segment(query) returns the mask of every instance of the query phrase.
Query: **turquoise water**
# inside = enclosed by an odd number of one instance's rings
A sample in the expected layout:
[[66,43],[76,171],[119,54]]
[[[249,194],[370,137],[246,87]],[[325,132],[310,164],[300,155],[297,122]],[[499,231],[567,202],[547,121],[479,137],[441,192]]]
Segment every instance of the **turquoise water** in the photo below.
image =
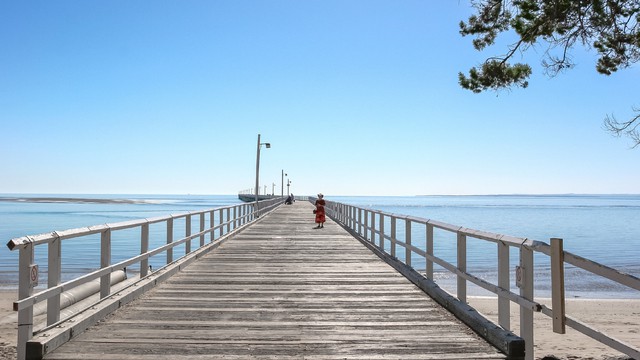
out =
[[[548,242],[551,237],[563,237],[565,250],[640,277],[640,195],[552,195],[466,196],[365,197],[333,197],[326,195],[327,199],[399,214],[411,215],[476,229]],[[181,213],[239,203],[237,196],[161,195],[54,195],[58,197],[133,199],[146,202],[131,204],[98,204],[74,202],[58,203],[41,203],[0,201],[0,240],[5,244],[11,238],[79,227]],[[637,292],[606,282],[569,267],[567,271],[567,296],[602,297],[638,297]],[[69,278],[97,267],[99,263],[99,238],[95,237],[77,246],[63,248],[64,277]],[[469,269],[476,275],[491,280],[495,278],[495,244],[469,241],[468,248]],[[114,247],[113,262],[125,259],[139,253],[139,231],[130,232],[122,231],[112,240]],[[17,282],[17,252],[11,252],[4,245],[0,250],[0,285],[15,286]],[[448,241],[443,234],[444,240],[435,242],[436,255],[455,264],[455,241]],[[154,229],[153,224],[150,230],[151,248],[161,245],[165,240],[161,229]],[[546,260],[535,257],[542,273],[548,270]],[[439,272],[438,279],[446,283],[454,280],[445,272]],[[542,281],[535,293],[544,295],[549,285]],[[36,263],[46,264],[46,254],[36,252]],[[5,194],[0,197],[32,197],[36,195]],[[184,232],[183,228],[176,222],[176,235]],[[419,232],[414,233],[414,243],[420,243]],[[198,228],[197,219],[193,219],[193,230]],[[420,269],[420,259],[415,259],[414,263]],[[158,258],[153,264],[161,264],[163,260]],[[512,253],[511,260],[517,259],[517,254]],[[175,249],[176,254],[182,253],[180,249]]]
[[[406,197],[337,197],[328,199],[397,214],[411,215],[475,229],[536,240],[548,243],[551,237],[563,238],[565,250],[624,272],[640,277],[640,195],[503,195],[499,196],[428,196]],[[638,292],[593,276],[579,269],[567,265],[566,274],[567,296],[580,297],[640,297]],[[474,275],[494,281],[496,277],[496,248],[494,244],[483,241],[468,240],[468,256],[469,268],[475,271]],[[438,256],[455,265],[455,237],[448,237],[436,234],[435,251]],[[542,296],[549,294],[549,281],[544,281],[550,267],[547,256],[535,255],[536,272],[540,272],[541,283],[536,285],[536,293]],[[424,267],[424,259],[411,259],[417,268]],[[424,234],[420,240],[421,232],[415,231],[414,242],[424,241]],[[442,281],[454,281],[449,275],[443,272],[440,276]],[[517,252],[511,251],[511,262],[517,262]]]

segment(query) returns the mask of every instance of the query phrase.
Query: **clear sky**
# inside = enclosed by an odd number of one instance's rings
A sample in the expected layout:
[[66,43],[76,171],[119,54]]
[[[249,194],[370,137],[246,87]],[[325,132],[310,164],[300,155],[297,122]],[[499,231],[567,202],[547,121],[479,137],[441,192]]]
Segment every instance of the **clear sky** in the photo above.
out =
[[458,23],[471,13],[468,1],[287,0],[267,1],[123,1],[0,1],[0,193],[171,194],[232,194],[254,186],[257,134],[273,146],[261,150],[261,183],[280,192],[281,171],[288,173],[295,194],[366,195],[562,193],[640,193],[640,149],[630,150],[630,140],[612,137],[602,129],[602,119],[609,113],[625,120],[638,104],[638,67],[606,77],[595,72],[595,54],[578,49],[574,54],[578,67],[552,80],[542,74],[538,58],[546,48],[537,48],[526,55],[535,69],[528,88],[497,93],[473,94],[457,85],[457,74],[506,49],[498,47],[480,54],[458,32]]

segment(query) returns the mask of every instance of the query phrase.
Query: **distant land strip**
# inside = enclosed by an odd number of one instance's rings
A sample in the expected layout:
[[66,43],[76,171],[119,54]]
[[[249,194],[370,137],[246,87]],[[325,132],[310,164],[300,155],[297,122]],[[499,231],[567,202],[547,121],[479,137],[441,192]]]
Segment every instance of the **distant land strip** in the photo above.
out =
[[0,197],[0,202],[17,202],[40,203],[83,203],[106,204],[112,203],[117,204],[140,204],[151,203],[151,202],[142,200],[122,199],[107,199],[85,198],[52,197]]

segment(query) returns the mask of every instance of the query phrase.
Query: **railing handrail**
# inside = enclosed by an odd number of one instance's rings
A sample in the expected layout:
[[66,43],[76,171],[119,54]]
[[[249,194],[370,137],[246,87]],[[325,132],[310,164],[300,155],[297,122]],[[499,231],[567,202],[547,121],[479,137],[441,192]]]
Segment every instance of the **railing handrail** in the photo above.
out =
[[[509,300],[522,307],[520,322],[520,332],[526,343],[525,359],[533,359],[533,312],[540,312],[554,319],[554,332],[563,333],[566,325],[600,342],[634,358],[640,358],[640,349],[608,336],[589,326],[565,315],[564,280],[564,263],[568,263],[584,270],[635,290],[640,290],[640,278],[573,254],[562,249],[562,239],[551,239],[551,245],[545,242],[462,227],[430,219],[386,212],[374,209],[330,201],[326,201],[327,214],[354,234],[373,246],[377,250],[389,255],[396,261],[401,261],[396,256],[396,245],[405,248],[404,264],[412,268],[411,255],[416,254],[425,258],[427,268],[426,275],[419,275],[435,283],[433,272],[433,264],[437,264],[457,276],[457,299],[466,304],[467,280],[497,295],[499,300],[499,323],[505,329],[510,330]],[[498,244],[498,285],[492,284],[467,272],[466,249],[467,237],[492,242]],[[552,309],[539,303],[533,298],[534,278],[533,252],[544,254],[551,258],[552,267]],[[443,230],[457,234],[457,265],[452,264],[433,254],[434,228]],[[516,271],[522,271],[521,275],[520,294],[511,292],[510,288],[509,247],[520,248],[520,265]],[[411,244],[411,224],[423,224],[426,228],[426,249],[421,249]],[[405,222],[406,238],[404,242],[396,238],[397,220]],[[385,229],[384,218],[389,216],[391,229]],[[385,247],[385,241],[390,242],[389,253]],[[314,202],[316,198],[310,197],[309,201]],[[376,228],[376,216],[379,222]]]
[[[191,241],[200,237],[200,249],[206,247],[204,235],[210,234],[210,245],[226,238],[284,202],[283,198],[279,197],[260,201],[256,203],[242,203],[214,208],[156,217],[117,222],[13,238],[6,245],[11,251],[19,250],[19,279],[18,300],[14,302],[14,310],[18,312],[18,338],[17,345],[18,359],[26,358],[26,343],[33,335],[33,307],[40,302],[47,301],[47,328],[66,320],[74,315],[60,318],[60,295],[64,292],[96,279],[101,279],[100,301],[110,295],[111,287],[110,274],[115,271],[122,270],[134,264],[140,264],[140,279],[148,275],[148,263],[150,258],[161,253],[167,253],[166,267],[191,255]],[[101,259],[95,270],[66,282],[60,282],[62,265],[60,256],[63,240],[76,239],[101,233]],[[111,263],[111,233],[124,229],[141,228],[141,250],[139,254],[114,264]],[[47,245],[49,253],[48,287],[34,294],[32,281],[29,276],[34,267],[34,248],[43,245]],[[149,225],[163,222],[167,224],[167,243],[149,250]],[[177,240],[173,240],[173,220],[185,218],[185,236]],[[174,259],[172,250],[179,245],[185,245],[185,255]],[[191,217],[200,216],[200,230],[192,233]],[[205,214],[209,214],[209,226],[205,229]],[[217,224],[214,220],[217,212],[218,218]],[[214,238],[217,231],[218,237]]]

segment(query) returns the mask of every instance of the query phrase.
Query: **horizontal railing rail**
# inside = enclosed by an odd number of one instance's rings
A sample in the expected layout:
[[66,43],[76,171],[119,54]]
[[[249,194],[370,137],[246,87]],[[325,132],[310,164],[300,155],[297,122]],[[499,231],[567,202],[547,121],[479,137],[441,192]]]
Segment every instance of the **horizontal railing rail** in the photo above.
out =
[[[165,267],[190,255],[195,251],[211,245],[233,234],[283,203],[283,198],[275,198],[254,203],[244,203],[217,208],[165,216],[92,226],[27,236],[11,239],[6,245],[12,251],[19,250],[19,280],[18,299],[14,304],[14,310],[18,312],[18,334],[17,347],[18,359],[26,359],[26,344],[35,334],[53,327],[72,316],[61,318],[60,298],[62,293],[100,278],[100,300],[111,295],[111,274],[117,271],[124,270],[133,265],[139,265],[141,279],[149,275],[149,259],[155,256],[166,252]],[[85,239],[89,236],[100,234],[100,264],[96,264],[96,269],[72,280],[61,282],[63,270],[62,257],[62,244],[72,240]],[[140,253],[117,263],[112,263],[112,235],[118,231],[140,228]],[[34,261],[35,247],[47,245],[47,288],[34,294],[34,288],[38,282],[39,267]],[[164,239],[166,243],[153,249],[149,249],[150,237],[149,225],[165,223]],[[47,300],[46,325],[35,333],[33,309],[35,305]],[[184,221],[184,237],[174,240],[174,228],[176,221]],[[184,255],[174,259],[173,250],[179,246],[184,246]],[[197,231],[192,233],[192,221],[195,217],[200,225]],[[197,248],[192,250],[192,242],[195,238],[200,240]],[[209,244],[206,243],[206,235],[209,235]]]
[[[534,312],[540,312],[553,319],[553,332],[564,334],[566,325],[604,344],[633,358],[640,359],[640,348],[609,336],[600,331],[565,314],[564,273],[564,265],[567,263],[596,275],[636,290],[640,290],[640,278],[630,275],[563,250],[562,239],[552,238],[549,244],[544,242],[472,229],[423,218],[390,213],[368,208],[326,201],[327,215],[378,250],[414,269],[413,262],[414,255],[423,259],[426,266],[423,277],[436,284],[434,276],[434,263],[456,276],[456,298],[463,303],[467,303],[468,281],[498,296],[498,325],[507,330],[511,331],[510,302],[520,305],[520,335],[525,341],[525,359],[534,359]],[[497,244],[497,284],[493,284],[474,275],[467,269],[467,243],[469,239],[488,241]],[[534,252],[546,255],[551,259],[551,308],[534,300]],[[435,237],[434,230],[441,230],[455,235],[456,249],[456,261],[455,265],[434,254]],[[519,250],[519,260],[514,273],[515,281],[520,293],[511,292],[510,246]],[[422,226],[425,242],[424,248],[412,244],[412,235],[414,225]],[[404,242],[398,234],[403,233]],[[314,202],[315,198],[311,197],[309,201]]]

